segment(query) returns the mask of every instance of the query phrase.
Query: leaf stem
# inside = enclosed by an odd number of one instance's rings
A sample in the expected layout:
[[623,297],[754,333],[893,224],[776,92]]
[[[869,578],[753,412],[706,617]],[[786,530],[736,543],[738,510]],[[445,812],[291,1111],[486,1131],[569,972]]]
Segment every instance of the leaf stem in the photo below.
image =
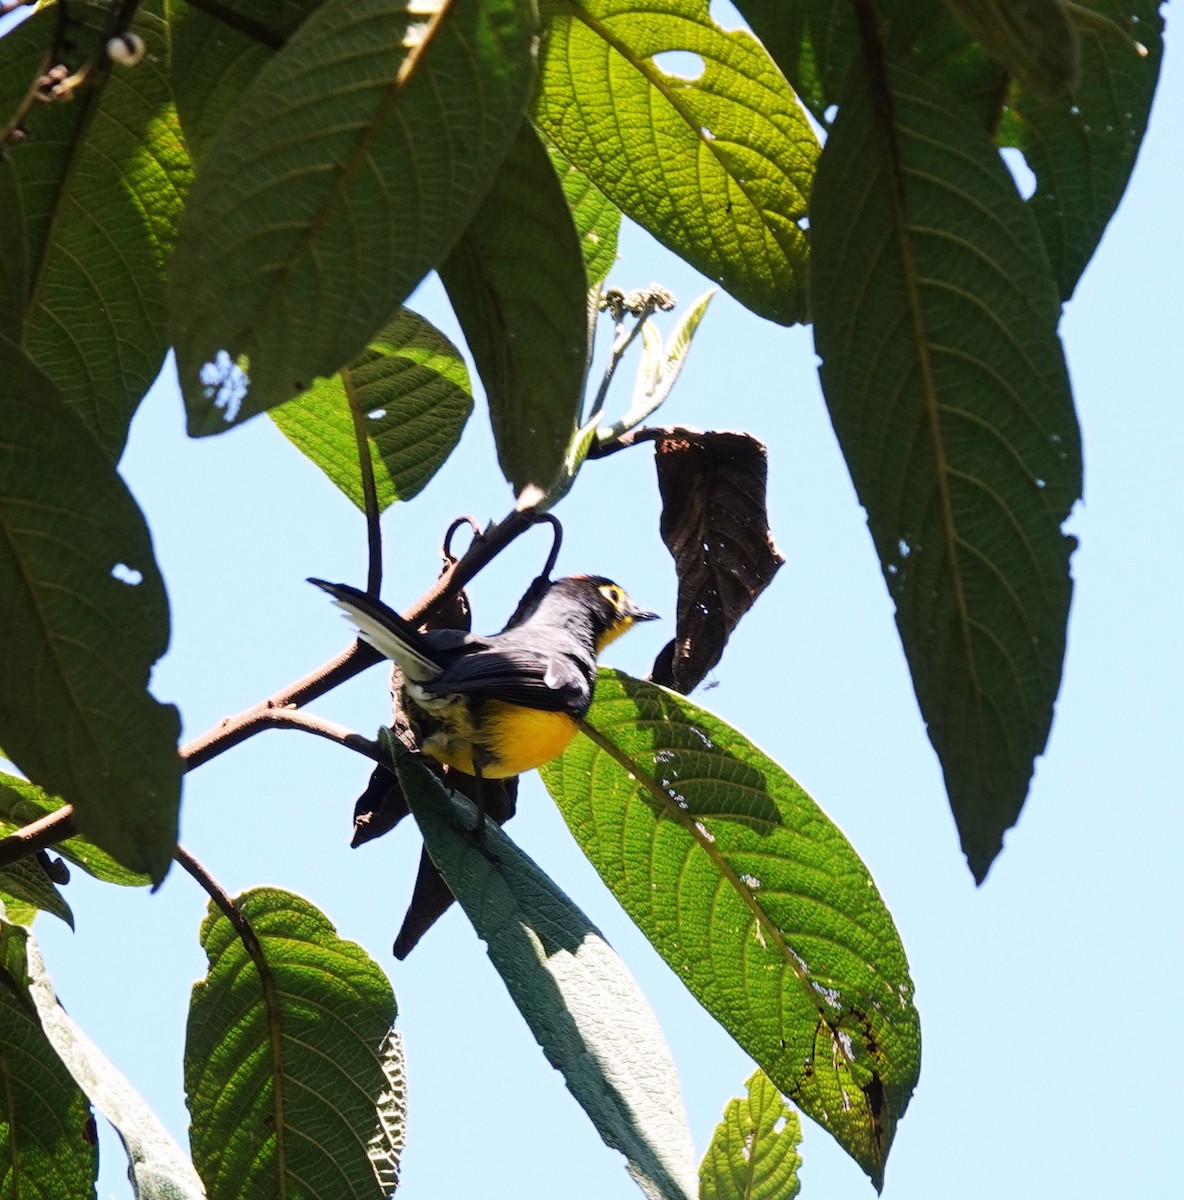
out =
[[193,877],[231,924],[258,972],[266,1010],[271,1066],[274,1088],[272,1104],[275,1116],[274,1127],[277,1161],[284,1162],[283,1142],[285,1134],[284,1115],[284,1079],[280,1033],[280,1006],[277,986],[262,946],[250,923],[232,898],[203,865],[182,846],[178,845],[174,853],[174,860]]

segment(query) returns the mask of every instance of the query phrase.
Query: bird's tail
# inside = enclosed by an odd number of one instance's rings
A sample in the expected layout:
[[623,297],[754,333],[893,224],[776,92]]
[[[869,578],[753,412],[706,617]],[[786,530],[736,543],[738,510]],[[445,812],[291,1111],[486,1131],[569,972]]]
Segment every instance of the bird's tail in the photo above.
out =
[[425,639],[422,633],[400,615],[378,599],[352,586],[332,583],[316,578],[308,578],[309,582],[326,591],[357,628],[361,637],[386,657],[398,663],[408,678],[415,682],[425,682],[437,678],[447,662]]

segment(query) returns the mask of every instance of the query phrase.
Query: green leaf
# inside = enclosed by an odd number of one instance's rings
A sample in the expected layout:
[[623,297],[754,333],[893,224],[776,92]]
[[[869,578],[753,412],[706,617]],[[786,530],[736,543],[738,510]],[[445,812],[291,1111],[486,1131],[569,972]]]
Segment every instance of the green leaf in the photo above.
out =
[[207,149],[183,224],[171,280],[172,327],[191,434],[210,434],[289,399],[358,355],[431,267],[441,260],[469,221],[520,126],[533,78],[534,12],[528,0],[493,0],[480,4],[449,0],[326,0],[261,70]]
[[[26,350],[85,421],[113,461],[122,453],[132,415],[161,368],[167,348],[165,274],[192,171],[171,102],[168,84],[169,46],[159,0],[140,5],[132,29],[144,39],[148,54],[133,70],[105,63],[71,103],[36,104],[27,119],[31,137],[7,149],[5,215],[22,242],[24,309],[22,342]],[[34,15],[0,42],[5,60],[10,49],[21,60],[50,46],[57,8],[50,6]],[[73,33],[79,58],[107,34],[83,23]],[[15,277],[3,281],[7,291],[19,282]]]
[[4,1165],[0,1181],[0,1194],[7,1200],[83,1200],[94,1197],[99,1157],[90,1105],[46,1037],[29,994],[25,952],[27,932],[0,921],[0,1079],[0,1160]]
[[380,1059],[387,1089],[379,1096],[376,1106],[377,1125],[366,1148],[382,1195],[391,1196],[399,1186],[401,1157],[405,1145],[407,1117],[407,1088],[405,1050],[401,1032],[391,1027],[380,1048]]
[[[57,916],[73,930],[74,922],[72,911],[50,878],[38,857],[34,856],[19,861],[0,870],[0,896],[11,916],[14,910],[11,900]],[[21,924],[31,923],[12,916]]]
[[181,768],[176,746],[180,722],[175,707],[158,703],[147,690],[149,672],[168,646],[169,628],[167,601],[146,525],[131,495],[94,438],[48,380],[18,349],[0,339],[0,426],[5,432],[0,448],[0,652],[9,685],[0,691],[0,740],[10,758],[35,784],[73,804],[79,828],[129,869],[163,879],[176,844]]
[[[802,225],[819,145],[794,94],[761,45],[747,31],[724,32],[709,18],[706,0],[550,0],[536,113],[542,131],[619,209],[758,314],[788,325],[805,319],[807,240]],[[696,80],[666,72],[654,57],[674,50],[699,55],[706,67]]]
[[583,735],[540,772],[580,845],[629,914],[695,996],[802,1110],[825,1126],[879,1185],[889,1145],[917,1080],[921,1038],[911,983],[900,938],[866,868],[838,829],[784,770],[722,720],[673,692],[602,668]]
[[825,111],[836,101],[845,77],[858,50],[858,38],[851,0],[801,0],[787,5],[781,0],[734,0],[737,9],[767,50],[803,102],[820,122],[829,124]]
[[239,21],[257,24],[256,37],[243,29],[235,28],[183,0],[166,0],[173,54],[171,82],[186,143],[195,162],[199,162],[221,128],[233,114],[238,101],[275,52],[313,10],[319,6],[321,0],[235,0],[227,6]]
[[336,377],[318,381],[304,394],[269,414],[286,437],[309,457],[358,508],[365,509],[355,418],[366,430],[379,510],[416,495],[438,471],[456,446],[473,406],[469,374],[459,351],[440,331],[413,311],[402,308],[357,358]]
[[588,288],[579,237],[566,198],[547,153],[530,123],[525,120],[476,216],[438,270],[471,351],[486,391],[499,464],[517,496],[531,484],[544,491],[556,476],[578,423],[589,354]]
[[[24,779],[0,771],[0,838],[61,808],[64,802]],[[97,879],[122,886],[146,886],[152,882],[148,875],[129,871],[86,837],[75,836],[54,846],[55,851]]]
[[228,919],[212,907],[202,926],[202,943],[209,961],[208,975],[194,986],[188,1023],[185,1076],[194,1160],[212,1200],[244,1200],[248,1197],[286,1195],[342,1200],[384,1196],[368,1148],[389,1112],[389,1032],[397,1010],[387,977],[358,945],[339,939],[326,917],[304,899],[275,889],[253,889],[233,901],[250,931],[250,953]]
[[651,1200],[687,1200],[695,1195],[694,1158],[674,1064],[656,1020],[631,975],[602,936],[563,892],[494,824],[487,821],[481,846],[472,839],[475,806],[458,794],[447,792],[427,769],[404,752],[395,757],[400,780],[431,857],[488,948],[490,958],[550,1062],[562,1072],[570,1091],[591,1119],[604,1142],[627,1156],[629,1172]]
[[1163,20],[1159,13],[1159,0],[1092,0],[1085,6],[1116,21],[1149,50],[1142,59],[1130,45],[1097,29],[1081,29],[1082,73],[1080,84],[1067,99],[1043,103],[1020,93],[999,130],[1002,144],[1019,147],[1036,177],[1036,187],[1028,202],[1044,240],[1062,300],[1070,298],[1126,188],[1146,127],[1161,65]]
[[620,210],[580,171],[566,159],[558,149],[548,143],[547,149],[563,189],[580,241],[589,287],[598,287],[608,276],[616,262],[618,238],[621,220]]
[[27,944],[30,995],[45,1034],[62,1063],[97,1110],[115,1127],[129,1156],[129,1174],[137,1200],[205,1200],[205,1195],[190,1161],[140,1095],[66,1013],[57,1000],[36,943],[30,935]]
[[985,133],[946,94],[901,70],[890,72],[895,127],[888,137],[861,76],[855,76],[820,163],[813,210],[815,335],[827,405],[879,554],[923,717],[942,764],[949,796],[972,873],[981,881],[1022,807],[1035,758],[1045,747],[1061,673],[1071,586],[1067,564],[1074,543],[1060,528],[1081,492],[1080,438],[1057,327],[1059,302],[1035,222]]
[[747,1096],[730,1100],[700,1167],[700,1200],[791,1200],[799,1194],[800,1182],[797,1173],[802,1161],[796,1150],[801,1140],[800,1122],[796,1113],[786,1104],[766,1074],[758,1069],[747,1081]]

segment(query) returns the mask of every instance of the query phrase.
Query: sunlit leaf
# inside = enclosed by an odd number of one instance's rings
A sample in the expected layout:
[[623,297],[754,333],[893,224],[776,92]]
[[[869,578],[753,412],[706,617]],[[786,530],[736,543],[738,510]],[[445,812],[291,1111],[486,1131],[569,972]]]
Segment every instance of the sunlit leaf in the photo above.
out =
[[800,1122],[797,1115],[785,1102],[765,1073],[758,1069],[747,1081],[747,1096],[730,1100],[700,1167],[700,1200],[793,1200],[801,1191],[797,1172],[802,1160],[796,1149],[801,1140]]
[[864,865],[838,829],[790,776],[734,728],[674,692],[601,669],[585,734],[539,772],[580,844],[625,909],[700,1002],[804,1112],[826,1127],[878,1184],[893,1135],[918,1078],[921,1040],[907,963],[896,929]]
[[249,927],[255,953],[250,953],[228,918],[212,908],[202,925],[202,943],[209,961],[208,975],[194,986],[188,1025],[185,1076],[194,1160],[211,1200],[236,1200],[255,1195],[296,1195],[327,1200],[375,1200],[387,1194],[375,1173],[386,1152],[371,1158],[372,1146],[390,1147],[391,1044],[388,1037],[395,1014],[395,1000],[385,975],[358,945],[340,939],[324,915],[302,898],[274,889],[254,889],[234,901]]
[[441,332],[413,311],[402,308],[352,363],[333,378],[317,381],[307,393],[270,412],[274,421],[287,438],[308,456],[359,509],[364,509],[364,494],[355,418],[365,430],[379,511],[417,494],[437,472],[454,449],[473,406],[468,370],[458,350]]
[[579,238],[589,285],[594,287],[603,282],[615,265],[621,217],[620,210],[580,171],[563,156],[554,146],[548,145],[548,150],[570,208]]
[[[745,31],[724,32],[711,20],[705,0],[549,0],[536,117],[544,133],[622,211],[757,313],[787,325],[805,319],[807,242],[803,224],[818,143],[791,89],[759,43]],[[665,70],[658,56],[680,51],[702,60],[703,74],[690,79],[679,64]]]

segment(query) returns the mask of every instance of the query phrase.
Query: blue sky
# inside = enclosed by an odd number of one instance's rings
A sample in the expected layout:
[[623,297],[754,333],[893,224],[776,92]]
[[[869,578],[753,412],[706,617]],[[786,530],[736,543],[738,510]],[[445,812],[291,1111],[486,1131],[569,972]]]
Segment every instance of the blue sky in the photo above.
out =
[[[1069,526],[1080,537],[1066,671],[1052,736],[1021,821],[981,890],[962,862],[936,762],[918,716],[877,562],[818,391],[809,331],[774,328],[718,296],[662,419],[706,427],[749,429],[769,444],[771,522],[787,564],[734,638],[702,702],[745,731],[801,781],[857,847],[894,914],[910,958],[925,1042],[921,1081],[888,1163],[886,1196],[932,1198],[1169,1196],[1177,1186],[1177,1083],[1184,1061],[1174,1029],[1181,971],[1180,562],[1184,250],[1177,226],[1184,71],[1169,53],[1150,132],[1127,199],[1066,313],[1063,330],[1086,446],[1086,497]],[[463,916],[454,909],[405,964],[389,956],[420,853],[411,827],[355,852],[348,848],[352,807],[369,765],[340,748],[289,731],[266,733],[199,770],[187,781],[182,839],[230,891],[270,883],[306,894],[391,974],[409,1054],[411,1114],[404,1191],[406,1197],[607,1200],[639,1194],[536,1048]],[[362,583],[367,555],[362,517],[262,418],[219,438],[187,441],[175,383],[164,378],[137,417],[122,470],[148,516],[174,609],[173,646],[154,676],[155,693],[180,705],[188,737],[259,699],[341,649],[348,629],[306,575]],[[71,882],[76,935],[43,918],[39,931],[64,1003],[183,1140],[182,1046],[189,987],[205,968],[197,937],[204,896],[176,869],[156,896]],[[510,834],[574,897],[629,962],[662,1022],[679,1067],[697,1151],[752,1067],[634,930],[577,849],[537,779],[526,781]],[[675,574],[657,533],[658,499],[649,453],[641,449],[593,463],[558,513],[567,528],[560,571],[610,574],[644,605],[673,616]],[[385,516],[386,599],[405,606],[435,578],[439,535],[457,513],[495,519],[511,505],[479,407],[457,453],[420,499]],[[472,589],[478,627],[499,628],[544,553],[541,533],[507,553]],[[625,236],[613,281],[628,288],[660,280],[686,304],[708,285],[636,230]],[[807,1121],[802,1194],[837,1200],[873,1194],[859,1169]],[[384,671],[376,669],[312,707],[369,735],[387,714]],[[672,630],[670,620],[633,631],[606,655],[611,664],[642,675]],[[102,1196],[126,1194],[118,1145],[106,1138]],[[428,283],[412,304],[456,336],[437,285]]]

